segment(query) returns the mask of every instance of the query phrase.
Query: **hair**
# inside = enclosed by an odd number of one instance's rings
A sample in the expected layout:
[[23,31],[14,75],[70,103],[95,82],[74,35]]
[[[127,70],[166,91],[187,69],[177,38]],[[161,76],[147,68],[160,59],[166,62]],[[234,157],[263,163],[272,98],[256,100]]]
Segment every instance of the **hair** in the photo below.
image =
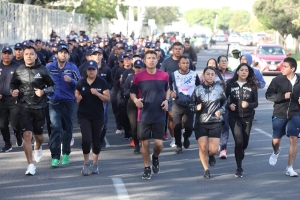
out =
[[186,45],[187,44],[190,44],[190,41],[189,40],[185,40]]
[[183,44],[180,42],[174,42],[172,46],[172,50],[174,47],[175,46],[182,46],[180,47],[184,48]]
[[229,79],[227,82],[227,83],[231,82],[235,82],[237,81],[239,76],[238,76],[237,72],[239,71],[241,67],[246,66],[247,66],[249,73],[247,79],[246,77],[246,82],[247,86],[249,86],[251,88],[258,88],[260,85],[256,79],[256,77],[254,73],[254,70],[249,65],[245,63],[241,63],[237,68],[234,74],[233,78]]
[[183,55],[179,57],[178,62],[179,62],[183,59],[188,59],[189,61],[189,57],[185,55]]
[[220,59],[223,57],[225,57],[227,60],[228,62],[228,57],[224,55],[220,55],[217,59],[217,62],[220,63]]
[[149,54],[155,54],[157,58],[157,53],[153,50],[149,50],[147,51],[146,51],[144,55],[144,59],[146,59],[146,56]]
[[24,45],[23,51],[25,51],[27,49],[33,49],[35,53],[36,55],[37,53],[36,49],[32,46],[29,47],[25,46]]
[[210,60],[213,60],[215,62],[215,66],[218,67],[218,63],[216,59],[215,58],[211,58],[209,59],[208,60],[206,65],[208,68],[208,64]]
[[209,69],[214,71],[215,72],[216,71],[214,67],[208,66],[204,68],[203,73],[204,75],[206,71],[209,70]]
[[290,57],[286,57],[283,61],[284,62],[290,63],[289,64],[291,68],[295,68],[294,72],[296,72],[297,68],[297,62],[294,58]]

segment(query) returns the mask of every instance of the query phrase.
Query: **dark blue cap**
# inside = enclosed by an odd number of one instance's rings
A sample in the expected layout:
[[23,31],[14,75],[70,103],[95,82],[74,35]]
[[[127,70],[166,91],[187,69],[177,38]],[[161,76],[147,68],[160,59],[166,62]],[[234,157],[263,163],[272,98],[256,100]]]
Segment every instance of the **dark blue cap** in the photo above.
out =
[[57,50],[58,52],[64,49],[67,50],[68,53],[69,51],[68,45],[64,44],[59,44],[57,48]]
[[144,62],[143,64],[142,60],[136,60],[133,65],[135,67],[144,68]]
[[132,54],[128,53],[124,53],[126,54],[123,54],[123,58],[127,57],[131,59],[132,58]]
[[146,42],[145,46],[146,48],[150,48],[151,46],[151,42]]
[[22,43],[16,43],[14,47],[14,49],[23,49],[24,47]]
[[2,53],[8,52],[12,54],[13,54],[13,50],[9,47],[7,46],[2,49]]
[[92,68],[96,70],[98,69],[98,65],[96,61],[92,60],[88,61],[87,61],[86,65],[86,69],[88,69]]

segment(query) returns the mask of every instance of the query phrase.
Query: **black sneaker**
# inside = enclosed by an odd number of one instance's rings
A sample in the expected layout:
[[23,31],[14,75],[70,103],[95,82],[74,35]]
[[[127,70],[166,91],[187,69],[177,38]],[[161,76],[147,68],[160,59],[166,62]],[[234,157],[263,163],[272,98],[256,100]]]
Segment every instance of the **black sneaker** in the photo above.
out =
[[3,152],[8,152],[12,150],[12,144],[10,143],[6,143],[5,146],[0,150]]
[[210,166],[215,166],[216,162],[214,155],[209,155],[209,161],[208,161]]
[[178,154],[182,153],[182,147],[176,147],[178,148],[174,151]]
[[134,147],[134,154],[140,154],[140,146],[138,145]]
[[204,171],[204,178],[209,179],[210,177],[210,170],[208,169]]
[[159,171],[159,160],[157,159],[152,159],[152,169],[154,174],[157,174]]
[[244,177],[243,176],[242,171],[243,173],[243,169],[241,168],[239,168],[236,170],[235,177],[240,178]]
[[190,146],[190,142],[188,137],[184,137],[184,140],[183,145],[185,149],[188,149]]
[[150,167],[146,168],[145,167],[144,172],[142,178],[142,179],[147,180],[151,179],[151,175],[152,177],[151,172],[151,171]]
[[16,145],[19,147],[23,146],[23,138],[21,136],[17,136],[19,137],[16,137]]

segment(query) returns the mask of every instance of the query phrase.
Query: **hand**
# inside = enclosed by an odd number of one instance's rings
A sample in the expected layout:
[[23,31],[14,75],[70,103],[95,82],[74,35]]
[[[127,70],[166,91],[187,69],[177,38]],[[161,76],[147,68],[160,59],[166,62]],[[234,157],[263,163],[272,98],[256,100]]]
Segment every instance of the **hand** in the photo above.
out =
[[75,95],[76,101],[78,103],[82,100],[82,96],[81,95],[77,95],[76,97]]
[[0,93],[0,99],[2,99],[2,95]]
[[136,107],[141,108],[143,108],[143,101],[142,103],[143,99],[139,98],[139,99],[136,98],[134,102],[136,106]]
[[220,117],[221,115],[221,111],[219,110],[218,109],[215,113],[216,117]]
[[198,63],[195,61],[192,62],[194,66],[195,65]]
[[37,88],[34,88],[36,96],[41,97],[44,95],[44,90],[41,90]]
[[291,92],[287,92],[286,94],[285,92],[285,99],[289,99],[291,95]]
[[300,96],[298,99],[298,104],[300,104]]
[[67,76],[69,75],[64,75],[64,81],[69,82],[73,81],[72,80],[71,77]]
[[242,101],[242,108],[247,108],[249,105],[249,103],[245,101]]
[[19,95],[19,91],[20,90],[16,89],[12,91],[12,95],[13,97],[17,97]]
[[171,91],[170,96],[171,98],[175,99],[176,97],[176,93],[173,91]]
[[168,100],[164,100],[161,105],[161,106],[164,111],[168,111]]
[[230,104],[229,109],[230,107],[231,111],[235,111],[236,107],[236,105],[234,104]]
[[90,90],[92,94],[98,96],[99,92],[94,88],[91,88]]
[[200,111],[202,107],[202,103],[198,104],[197,103],[196,110],[199,111]]

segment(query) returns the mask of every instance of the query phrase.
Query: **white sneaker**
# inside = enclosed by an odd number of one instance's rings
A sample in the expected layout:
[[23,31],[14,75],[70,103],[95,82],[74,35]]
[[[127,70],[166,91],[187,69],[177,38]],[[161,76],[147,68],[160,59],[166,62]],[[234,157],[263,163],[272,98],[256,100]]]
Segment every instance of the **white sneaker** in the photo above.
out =
[[25,171],[25,175],[34,175],[36,171],[36,166],[35,168],[34,164],[29,164],[26,173]]
[[118,130],[117,128],[116,133],[117,134],[121,134],[122,132],[122,130]]
[[170,143],[170,147],[176,147],[175,140],[174,136],[172,139],[172,142]]
[[42,159],[43,155],[42,150],[42,145],[39,150],[34,150],[34,158],[36,162],[40,162]]
[[291,177],[298,177],[298,174],[294,171],[292,166],[289,167],[289,165],[286,169],[286,175],[290,176]]
[[72,137],[70,144],[70,146],[73,146],[74,144],[74,138]]
[[277,154],[276,154],[273,152],[270,157],[269,160],[269,164],[273,166],[277,163],[277,161],[280,151],[280,149],[279,149]]

